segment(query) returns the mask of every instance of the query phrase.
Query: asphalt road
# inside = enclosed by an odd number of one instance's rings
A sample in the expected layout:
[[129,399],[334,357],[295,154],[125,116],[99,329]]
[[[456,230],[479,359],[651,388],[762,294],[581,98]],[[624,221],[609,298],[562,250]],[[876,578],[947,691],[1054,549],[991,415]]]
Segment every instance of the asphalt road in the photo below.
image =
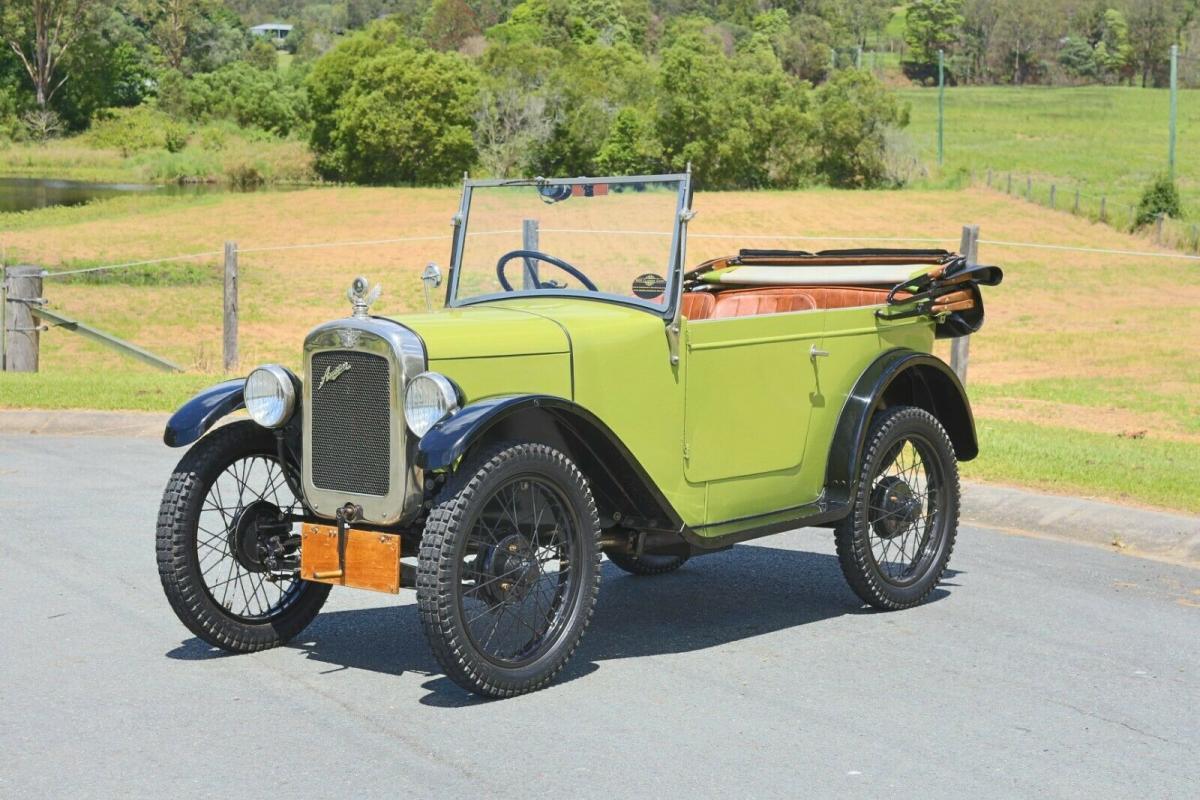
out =
[[1200,787],[1200,571],[1081,546],[964,527],[946,584],[927,606],[892,614],[866,612],[843,584],[827,531],[796,531],[693,561],[673,576],[632,579],[606,563],[599,607],[583,644],[557,685],[533,695],[497,702],[475,701],[440,675],[420,631],[413,591],[391,597],[336,589],[319,619],[291,646],[249,656],[224,656],[191,637],[170,612],[157,581],[153,536],[159,493],[178,454],[148,439],[0,436],[0,797],[827,797],[1197,797]]

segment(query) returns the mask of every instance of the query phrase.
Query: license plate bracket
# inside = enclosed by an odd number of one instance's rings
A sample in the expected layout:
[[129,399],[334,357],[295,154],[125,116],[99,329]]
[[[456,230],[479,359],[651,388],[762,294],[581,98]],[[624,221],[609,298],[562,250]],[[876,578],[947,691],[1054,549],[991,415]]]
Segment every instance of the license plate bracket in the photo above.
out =
[[401,571],[401,539],[399,535],[351,528],[347,529],[343,564],[339,564],[338,530],[336,526],[303,523],[301,533],[301,578],[306,580],[394,594],[399,592]]

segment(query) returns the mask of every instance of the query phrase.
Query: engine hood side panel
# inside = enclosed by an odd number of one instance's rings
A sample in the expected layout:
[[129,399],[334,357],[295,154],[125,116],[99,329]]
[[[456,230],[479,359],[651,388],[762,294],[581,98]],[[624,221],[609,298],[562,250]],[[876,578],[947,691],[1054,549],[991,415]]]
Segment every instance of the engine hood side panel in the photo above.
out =
[[443,309],[432,313],[404,315],[396,318],[397,322],[415,332],[423,341],[430,363],[436,360],[481,359],[515,356],[568,353],[571,345],[561,327],[550,320],[517,309],[492,306],[474,306],[465,308]]

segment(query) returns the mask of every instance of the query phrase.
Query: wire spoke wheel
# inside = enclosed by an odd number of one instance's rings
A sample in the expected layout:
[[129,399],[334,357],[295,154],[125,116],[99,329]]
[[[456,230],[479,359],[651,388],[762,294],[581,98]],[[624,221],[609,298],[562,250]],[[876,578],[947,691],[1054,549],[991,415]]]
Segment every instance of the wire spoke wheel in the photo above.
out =
[[599,520],[589,486],[579,469],[562,453],[542,444],[506,444],[482,452],[467,461],[444,488],[426,522],[418,561],[417,594],[425,633],[447,676],[469,691],[495,697],[506,697],[542,688],[561,669],[580,641],[594,607],[600,579]]
[[294,569],[271,568],[269,562],[273,545],[280,555],[293,555],[297,548],[297,535],[288,517],[301,507],[288,486],[282,468],[273,457],[255,455],[236,460],[227,466],[212,483],[201,507],[197,528],[196,549],[201,578],[210,597],[233,617],[247,621],[269,620],[285,611],[299,596],[300,580]]
[[953,446],[938,420],[923,409],[898,405],[879,413],[872,422],[851,513],[837,527],[835,536],[840,564],[850,586],[861,599],[878,608],[890,610],[919,604],[932,592],[947,567],[957,530],[959,507],[958,471]]
[[302,510],[278,458],[274,434],[248,420],[223,426],[200,439],[180,460],[164,492],[157,529],[157,561],[164,591],[175,613],[187,628],[207,643],[234,652],[250,652],[283,644],[304,629],[319,611],[332,587],[299,579],[299,534],[291,518]]
[[561,493],[545,481],[530,475],[512,480],[495,491],[482,508],[464,542],[465,548],[459,590],[463,618],[472,641],[482,654],[499,664],[514,666],[525,665],[542,653],[564,621],[564,613],[579,585],[571,571],[572,554],[576,547],[578,524]]
[[914,435],[905,437],[888,451],[882,468],[875,477],[869,495],[869,511],[871,555],[885,579],[898,585],[908,583],[920,576],[932,553],[931,547],[937,530],[941,486],[944,481],[930,443],[922,437]]

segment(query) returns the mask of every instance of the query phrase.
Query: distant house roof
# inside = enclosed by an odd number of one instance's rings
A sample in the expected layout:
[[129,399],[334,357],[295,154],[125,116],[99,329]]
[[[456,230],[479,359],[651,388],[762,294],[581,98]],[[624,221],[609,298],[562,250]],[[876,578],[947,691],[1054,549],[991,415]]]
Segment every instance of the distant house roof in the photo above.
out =
[[277,23],[266,23],[254,26],[249,29],[252,34],[261,35],[271,33],[281,33],[286,34],[291,32],[293,28],[291,24]]

